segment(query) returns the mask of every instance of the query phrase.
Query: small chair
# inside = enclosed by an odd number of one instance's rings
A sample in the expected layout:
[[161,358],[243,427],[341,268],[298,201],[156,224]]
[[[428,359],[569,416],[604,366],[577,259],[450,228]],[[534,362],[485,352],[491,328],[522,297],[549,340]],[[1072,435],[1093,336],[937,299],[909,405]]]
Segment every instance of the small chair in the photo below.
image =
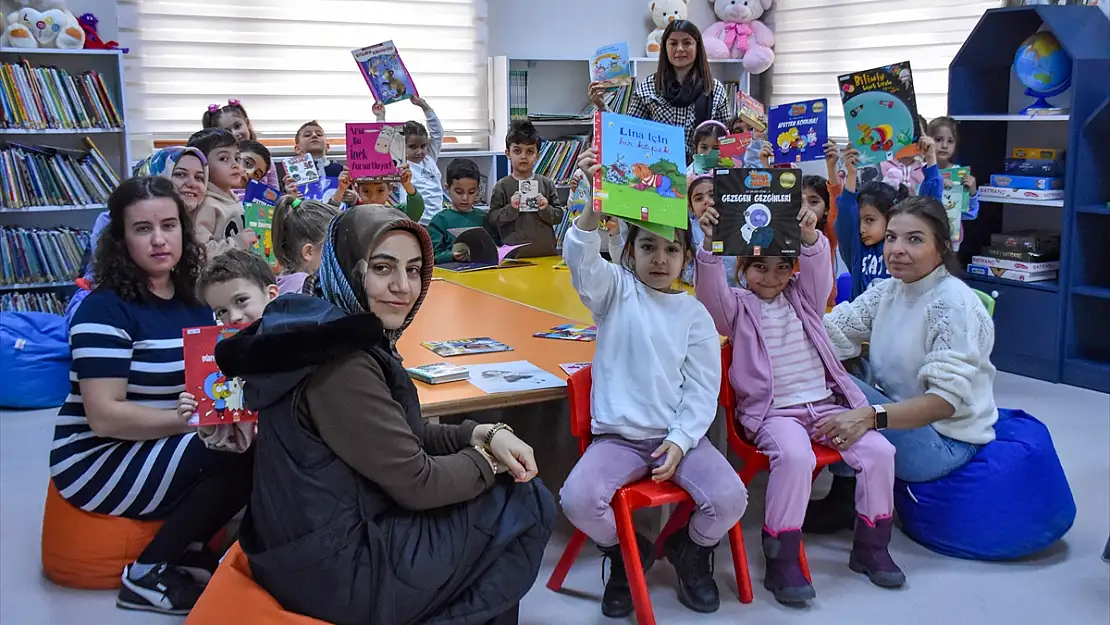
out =
[[[641,562],[631,513],[635,510],[685,502],[693,503],[688,493],[671,482],[656,483],[647,478],[619,489],[612,501],[622,553],[626,568],[638,625],[655,625],[655,619],[643,569],[637,564]],[[592,438],[591,427],[590,392],[592,381],[591,367],[587,367],[577,372],[568,379],[568,389],[572,434],[578,439],[580,454],[585,452]],[[739,598],[742,603],[749,603],[754,599],[740,522],[728,531]],[[586,535],[576,529],[547,583],[549,589],[559,592],[570,569],[585,543]]]
[[224,625],[228,623],[239,625],[326,625],[324,621],[285,611],[279,603],[253,580],[248,561],[239,544],[235,542],[230,548],[205,590],[186,620],[185,625]]

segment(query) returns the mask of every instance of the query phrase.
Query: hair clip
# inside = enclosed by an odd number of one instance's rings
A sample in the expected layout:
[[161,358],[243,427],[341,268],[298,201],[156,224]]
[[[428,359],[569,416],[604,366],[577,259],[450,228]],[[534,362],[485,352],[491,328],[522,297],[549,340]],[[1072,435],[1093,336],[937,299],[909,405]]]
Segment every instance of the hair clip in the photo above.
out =
[[237,99],[229,99],[228,101],[228,105],[231,106],[240,106],[240,101]]
[[302,198],[298,197],[293,200],[291,204],[291,208],[295,210],[299,207],[302,201]]
[[213,113],[217,112],[220,108],[218,104],[211,104],[207,107],[208,112]]

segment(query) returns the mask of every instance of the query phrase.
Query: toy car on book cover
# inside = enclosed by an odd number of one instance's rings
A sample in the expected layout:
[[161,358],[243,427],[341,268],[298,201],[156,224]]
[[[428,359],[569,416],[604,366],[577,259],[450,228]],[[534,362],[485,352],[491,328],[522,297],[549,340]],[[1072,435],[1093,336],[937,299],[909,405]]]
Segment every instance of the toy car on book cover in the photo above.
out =
[[909,61],[839,76],[838,80],[850,141],[860,152],[859,167],[872,165],[897,157],[914,155],[918,153],[916,145],[921,129]]
[[239,378],[226,376],[220,371],[214,355],[215,346],[221,341],[239,332],[245,325],[232,326],[214,326],[187,328],[182,330],[186,391],[193,394],[197,402],[197,425],[210,426],[257,420],[258,414],[245,406],[243,395],[244,382]]
[[820,160],[824,158],[824,145],[828,142],[827,111],[827,99],[821,99],[776,105],[770,108],[768,115],[768,138],[774,147],[774,163],[787,163]]
[[714,176],[714,199],[720,218],[713,234],[712,254],[730,256],[798,256],[801,246],[801,236],[798,214],[801,208],[801,176],[796,170],[773,169],[718,169]]
[[593,182],[595,210],[612,216],[621,217],[682,229],[688,228],[685,165],[685,135],[682,128],[613,113],[601,112],[594,116],[594,146],[601,169],[595,174]]

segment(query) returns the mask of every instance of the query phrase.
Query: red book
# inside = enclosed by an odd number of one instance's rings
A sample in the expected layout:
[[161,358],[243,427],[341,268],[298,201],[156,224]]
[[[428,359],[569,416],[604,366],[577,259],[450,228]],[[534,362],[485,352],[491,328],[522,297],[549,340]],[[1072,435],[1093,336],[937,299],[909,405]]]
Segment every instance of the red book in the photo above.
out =
[[732,158],[734,163],[732,166],[737,168],[744,167],[743,162],[744,155],[748,147],[753,139],[751,131],[742,133],[730,134],[720,139],[719,144],[719,154],[721,158]]
[[227,377],[219,369],[214,354],[215,347],[217,343],[235,334],[247,325],[231,326],[214,326],[186,328],[182,331],[184,354],[186,391],[195,395],[198,406],[195,418],[199,426],[210,426],[257,420],[257,412],[246,409],[243,398],[243,382],[241,378]]

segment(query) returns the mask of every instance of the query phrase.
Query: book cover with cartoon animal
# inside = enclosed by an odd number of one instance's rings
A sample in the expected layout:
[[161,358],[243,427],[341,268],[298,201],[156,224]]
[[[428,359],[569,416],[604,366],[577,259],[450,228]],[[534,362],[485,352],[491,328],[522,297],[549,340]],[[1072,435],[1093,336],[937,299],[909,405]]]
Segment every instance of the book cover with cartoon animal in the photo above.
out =
[[801,173],[793,169],[720,169],[715,171],[714,180],[715,205],[720,214],[719,222],[713,231],[712,254],[727,256],[798,256],[801,248],[801,232],[797,216],[801,207]]
[[629,54],[629,48],[627,43],[618,43],[600,47],[596,50],[590,62],[590,76],[591,82],[603,83],[608,88],[613,89],[632,84],[632,72]]
[[412,78],[392,41],[386,41],[375,45],[355,50],[351,52],[366,82],[377,102],[386,105],[419,95]]
[[400,166],[405,163],[405,142],[402,124],[379,122],[370,123],[346,123],[346,145],[347,165],[350,176],[354,182],[371,181],[395,182],[400,180]]
[[747,132],[730,134],[720,139],[719,144],[720,166],[729,168],[742,166],[745,153],[753,139],[752,132]]
[[918,112],[909,61],[839,76],[838,80],[850,142],[860,151],[859,167],[872,165],[901,156],[913,156],[918,152],[916,145],[920,133]]
[[225,376],[219,369],[213,353],[218,342],[236,334],[247,324],[232,326],[212,326],[182,329],[186,391],[194,395],[198,405],[196,419],[198,426],[209,426],[235,423],[245,421],[257,421],[258,413],[247,409],[243,397],[243,381],[239,378]]
[[827,100],[825,98],[771,106],[768,115],[768,138],[772,143],[774,154],[773,162],[777,164],[820,160],[824,159],[824,146],[828,141]]
[[278,191],[260,182],[252,180],[247,183],[243,201],[245,226],[256,234],[257,240],[251,247],[251,251],[265,258],[271,266],[276,266],[277,262],[275,257],[271,231],[274,208],[279,197]]
[[538,212],[539,208],[539,181],[533,177],[525,180],[518,181],[519,201],[519,212]]
[[951,231],[953,246],[958,251],[961,238],[961,215],[968,210],[970,194],[967,188],[962,185],[963,181],[970,173],[970,167],[960,167],[948,168],[940,170],[945,186],[942,195],[942,203],[945,209]]
[[594,209],[611,216],[633,219],[685,230],[688,226],[686,195],[687,185],[685,173],[685,136],[682,128],[609,112],[598,112],[594,119],[594,147],[601,167],[594,177],[593,184]]

